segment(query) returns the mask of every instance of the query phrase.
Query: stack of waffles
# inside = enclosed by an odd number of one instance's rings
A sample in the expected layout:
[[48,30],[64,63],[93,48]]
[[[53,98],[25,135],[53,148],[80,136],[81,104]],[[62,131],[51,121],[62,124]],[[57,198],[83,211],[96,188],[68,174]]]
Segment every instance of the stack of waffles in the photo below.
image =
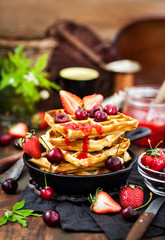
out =
[[[130,145],[130,141],[124,137],[125,132],[127,132],[136,129],[138,122],[137,120],[118,112],[116,115],[108,115],[106,121],[100,122],[96,122],[93,118],[89,117],[85,120],[77,120],[75,115],[67,114],[64,109],[59,109],[57,110],[51,110],[45,113],[45,118],[50,127],[46,134],[40,137],[41,144],[46,148],[46,152],[42,153],[42,157],[38,159],[31,158],[30,161],[32,162],[42,170],[46,170],[55,173],[61,173],[75,175],[89,175],[102,174],[110,172],[105,166],[105,162],[108,157],[113,156],[119,157],[121,161],[121,168],[125,168],[128,161],[131,161],[131,157],[127,151]],[[61,149],[63,156],[63,160],[58,164],[52,164],[47,160],[46,156],[49,151],[55,147]],[[67,120],[61,122],[56,120],[58,116],[62,116]]]

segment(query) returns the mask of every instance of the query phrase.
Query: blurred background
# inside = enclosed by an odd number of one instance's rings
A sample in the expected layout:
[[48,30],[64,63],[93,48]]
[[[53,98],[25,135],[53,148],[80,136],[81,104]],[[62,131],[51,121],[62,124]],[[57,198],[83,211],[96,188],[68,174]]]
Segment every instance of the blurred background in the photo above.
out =
[[[127,109],[125,107],[125,113],[142,120],[143,125],[154,129],[155,134],[160,130],[159,138],[153,145],[157,144],[165,135],[165,99],[161,99],[161,109],[159,105],[159,111],[153,114],[148,123],[148,112],[150,112],[150,104],[155,98],[162,83],[165,78],[165,0],[62,0],[58,1],[50,0],[0,0],[0,125],[9,127],[8,126],[19,121],[26,122],[30,128],[33,121],[36,122],[36,118],[44,119],[44,112],[50,109],[61,108],[62,106],[59,95],[59,89],[68,90],[78,95],[77,88],[82,96],[95,93],[99,93],[103,95],[107,103],[114,93],[119,93],[123,91],[127,88],[136,85],[147,85],[146,91],[133,95],[138,97],[137,101],[137,106],[129,105]],[[91,79],[91,72],[88,72],[86,79],[80,79],[80,75],[75,79],[65,76],[60,75],[60,70],[72,67],[80,67],[97,70],[99,78]],[[139,100],[143,101],[147,96],[147,106],[143,112],[144,106],[142,102],[142,108],[139,113],[139,108],[134,110],[135,107],[139,106]],[[86,94],[87,84],[90,80],[95,80],[92,82],[91,92]],[[115,63],[115,65],[110,65],[110,72],[106,68],[108,63]],[[127,95],[123,94],[119,100],[125,101]],[[129,60],[123,64],[122,60]],[[157,85],[156,89],[150,86]],[[118,102],[116,97],[116,106]],[[133,98],[132,102],[136,102]],[[42,115],[38,113],[42,111]],[[132,115],[136,112],[136,116]]]
[[[37,66],[44,67],[44,70],[49,73],[48,80],[55,85],[48,86],[47,83],[42,81],[45,75],[39,77],[35,75],[37,71],[42,70],[39,67],[23,73],[23,78],[35,83],[37,77],[39,80],[38,87],[44,90],[46,85],[47,90],[53,88],[53,93],[49,93],[48,101],[44,101],[38,106],[45,110],[61,106],[58,94],[59,88],[68,89],[59,73],[61,69],[71,67],[85,67],[94,69],[98,71],[100,77],[95,81],[93,92],[101,93],[106,98],[110,96],[114,93],[136,84],[154,84],[161,85],[165,75],[165,13],[164,15],[165,4],[165,0],[86,0],[82,1],[78,0],[67,0],[55,1],[51,0],[43,1],[31,0],[27,1],[21,0],[0,0],[0,56],[8,58],[9,51],[13,52],[18,46],[24,46],[23,49],[18,49],[17,52],[22,62],[21,53],[25,52],[27,58],[35,61],[40,57],[47,53],[46,61],[43,58]],[[3,64],[1,64],[1,79],[6,78],[6,82],[2,82],[0,91],[5,89],[1,95],[0,101],[1,107],[6,104],[7,95],[6,85],[8,80],[9,85],[18,85],[13,80],[13,75],[3,68]],[[106,71],[102,64],[108,63],[125,59],[136,62],[136,66],[129,65],[123,70],[119,64],[120,71],[112,68],[111,71]],[[89,55],[90,49],[96,54],[94,61]],[[32,92],[31,100],[39,93],[34,88]],[[25,91],[29,86],[24,85],[18,92]],[[48,96],[46,91],[41,95],[45,100]],[[12,59],[20,66],[20,64],[16,56]],[[34,100],[35,104],[38,102],[39,94]],[[30,105],[27,99],[22,104]],[[78,39],[78,45],[76,46],[74,40]],[[88,48],[84,50],[84,45]]]

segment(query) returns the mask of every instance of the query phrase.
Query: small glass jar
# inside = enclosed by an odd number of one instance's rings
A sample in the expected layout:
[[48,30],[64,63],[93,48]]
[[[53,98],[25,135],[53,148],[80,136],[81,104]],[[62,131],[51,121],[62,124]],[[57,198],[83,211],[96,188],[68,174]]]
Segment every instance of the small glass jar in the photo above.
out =
[[149,147],[148,139],[150,139],[152,147],[154,148],[160,141],[162,141],[159,146],[160,147],[165,147],[165,97],[162,102],[158,103],[153,103],[154,99],[156,96],[158,92],[160,87],[158,86],[147,86],[144,85],[140,86],[136,86],[128,88],[125,90],[126,94],[125,102],[123,108],[123,113],[132,117],[139,120],[139,125],[137,126],[147,127],[151,129],[151,135],[147,137],[141,139],[134,142],[134,144],[144,147]]

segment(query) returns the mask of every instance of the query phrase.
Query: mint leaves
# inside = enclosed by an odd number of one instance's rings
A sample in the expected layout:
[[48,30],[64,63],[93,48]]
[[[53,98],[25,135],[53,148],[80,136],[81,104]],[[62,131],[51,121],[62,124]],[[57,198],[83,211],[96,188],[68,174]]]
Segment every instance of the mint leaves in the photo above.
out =
[[5,214],[4,216],[0,218],[0,226],[1,226],[7,223],[8,221],[13,222],[17,221],[19,223],[24,227],[28,226],[27,225],[27,221],[26,223],[25,217],[30,216],[34,216],[38,217],[42,216],[41,214],[37,214],[33,213],[34,211],[29,209],[21,210],[20,209],[24,206],[25,202],[25,200],[21,200],[23,201],[16,203],[13,207],[11,211],[5,209]]

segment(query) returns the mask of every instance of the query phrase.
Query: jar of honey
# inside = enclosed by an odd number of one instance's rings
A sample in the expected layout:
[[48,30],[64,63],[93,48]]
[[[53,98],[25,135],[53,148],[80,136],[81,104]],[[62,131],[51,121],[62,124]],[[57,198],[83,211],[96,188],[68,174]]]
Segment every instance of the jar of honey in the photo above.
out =
[[159,102],[160,103],[155,103],[154,100],[159,90],[159,86],[147,86],[143,85],[141,86],[135,86],[128,88],[125,90],[126,94],[125,100],[123,108],[123,113],[132,117],[139,120],[139,124],[138,126],[151,128],[150,129],[151,131],[151,135],[147,137],[141,139],[134,142],[134,144],[140,146],[145,147],[149,147],[148,139],[150,139],[153,149],[160,141],[159,147],[165,147],[165,95],[163,101]]

